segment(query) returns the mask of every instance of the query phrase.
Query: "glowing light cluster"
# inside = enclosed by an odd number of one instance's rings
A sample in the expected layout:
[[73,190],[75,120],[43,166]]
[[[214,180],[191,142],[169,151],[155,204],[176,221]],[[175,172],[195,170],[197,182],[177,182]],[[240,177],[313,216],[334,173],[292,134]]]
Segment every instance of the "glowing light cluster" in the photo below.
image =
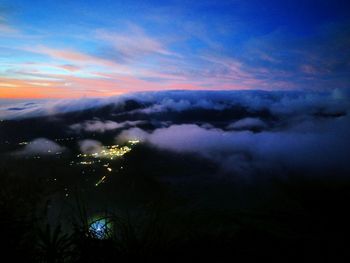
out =
[[135,145],[139,143],[141,141],[137,140],[129,140],[128,143],[132,144],[130,145]]
[[101,152],[97,155],[101,158],[108,158],[113,159],[117,157],[120,157],[131,151],[131,148],[127,146],[119,147],[117,146],[119,145],[114,145],[112,146],[106,147],[105,149],[101,150]]
[[[99,151],[101,152],[97,152],[89,154],[78,154],[77,157],[94,158],[107,158],[112,160],[116,158],[120,157],[124,155],[132,150],[131,148],[127,146],[123,146],[119,147],[119,145],[114,145],[110,146],[105,146]],[[83,164],[92,164],[92,162],[88,163],[86,162]]]
[[[114,145],[107,146],[103,146],[98,152],[88,153],[81,153],[76,156],[79,158],[85,158],[78,162],[71,161],[69,165],[74,165],[74,164],[86,166],[94,165],[98,165],[99,163],[105,168],[108,173],[102,176],[95,184],[96,187],[106,182],[106,181],[110,175],[124,169],[121,165],[120,168],[115,170],[110,167],[110,163],[102,159],[106,159],[113,160],[121,157],[132,150],[132,147],[140,142],[139,140],[129,140],[124,146]],[[82,174],[85,174],[85,171],[82,171]]]

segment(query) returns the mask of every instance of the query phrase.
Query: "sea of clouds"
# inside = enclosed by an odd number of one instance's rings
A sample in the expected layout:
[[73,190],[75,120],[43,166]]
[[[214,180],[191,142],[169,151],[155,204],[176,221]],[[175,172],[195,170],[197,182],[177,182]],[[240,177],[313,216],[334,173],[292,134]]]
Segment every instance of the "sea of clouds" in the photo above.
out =
[[[102,133],[113,130],[118,130],[115,140],[120,143],[129,140],[138,140],[157,148],[179,153],[194,153],[217,163],[222,171],[247,176],[262,173],[277,173],[287,171],[301,171],[312,174],[327,174],[338,173],[345,174],[350,172],[349,158],[350,154],[350,120],[349,113],[350,107],[348,90],[334,90],[326,92],[286,91],[275,92],[259,91],[177,91],[136,93],[108,99],[89,99],[62,101],[25,102],[15,105],[5,105],[0,108],[1,118],[10,119],[49,115],[58,113],[74,111],[99,107],[110,104],[122,104],[127,100],[134,100],[145,105],[142,109],[131,110],[130,114],[140,113],[151,116],[156,113],[183,112],[195,109],[208,109],[220,112],[238,105],[247,109],[247,111],[267,110],[279,120],[272,125],[262,118],[254,117],[246,117],[228,122],[225,128],[219,128],[210,124],[186,123],[172,123],[171,118],[160,127],[152,130],[144,130],[137,126],[146,120],[137,120],[118,122],[111,120],[89,120],[71,125],[67,128],[77,133],[82,132],[95,132]],[[82,152],[88,152],[102,146],[98,141],[84,140],[79,143]],[[35,152],[34,146],[28,146],[27,151]],[[41,142],[37,140],[35,145],[38,149]],[[60,146],[56,144],[57,151],[61,151]],[[44,146],[42,152],[48,151]],[[251,129],[258,129],[257,133]]]

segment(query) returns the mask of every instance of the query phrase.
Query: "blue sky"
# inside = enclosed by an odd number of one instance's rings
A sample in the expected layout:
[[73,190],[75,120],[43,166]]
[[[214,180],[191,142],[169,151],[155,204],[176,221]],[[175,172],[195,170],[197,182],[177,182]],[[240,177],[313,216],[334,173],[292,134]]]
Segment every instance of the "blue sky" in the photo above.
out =
[[350,81],[350,20],[347,13],[350,6],[346,1],[324,1],[320,0],[298,1],[259,1],[255,0],[237,1],[161,1],[63,0],[59,1],[47,0],[2,0],[0,4],[0,98],[26,98],[95,97],[115,95],[135,91],[178,89],[245,89],[288,90],[293,89],[324,90],[336,88],[348,88]]

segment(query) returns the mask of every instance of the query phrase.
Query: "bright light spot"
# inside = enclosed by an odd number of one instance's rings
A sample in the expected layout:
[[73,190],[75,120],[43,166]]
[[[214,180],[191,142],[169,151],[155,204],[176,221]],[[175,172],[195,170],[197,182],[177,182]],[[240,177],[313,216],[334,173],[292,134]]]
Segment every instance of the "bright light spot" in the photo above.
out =
[[80,164],[85,165],[90,165],[94,163],[91,161],[83,161],[81,162],[80,163]]
[[102,183],[103,183],[106,178],[106,176],[103,176],[95,185],[96,187]]
[[140,141],[138,140],[129,140],[128,142],[132,145],[138,144]]
[[89,225],[89,230],[91,234],[95,237],[99,239],[105,239],[109,237],[110,237],[112,229],[112,223],[109,218],[105,217],[101,217],[103,218],[94,218],[90,224]]

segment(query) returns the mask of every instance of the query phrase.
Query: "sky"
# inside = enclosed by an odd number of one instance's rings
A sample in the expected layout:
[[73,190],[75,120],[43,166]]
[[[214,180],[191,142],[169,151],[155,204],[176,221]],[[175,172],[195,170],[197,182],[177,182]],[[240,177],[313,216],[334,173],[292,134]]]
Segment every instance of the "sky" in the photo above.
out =
[[348,13],[350,5],[346,0],[325,1],[321,0],[280,0],[182,1],[165,1],[59,0],[0,0],[0,99],[104,97],[139,91],[164,90],[257,90],[313,90],[348,89],[350,82],[350,17]]

